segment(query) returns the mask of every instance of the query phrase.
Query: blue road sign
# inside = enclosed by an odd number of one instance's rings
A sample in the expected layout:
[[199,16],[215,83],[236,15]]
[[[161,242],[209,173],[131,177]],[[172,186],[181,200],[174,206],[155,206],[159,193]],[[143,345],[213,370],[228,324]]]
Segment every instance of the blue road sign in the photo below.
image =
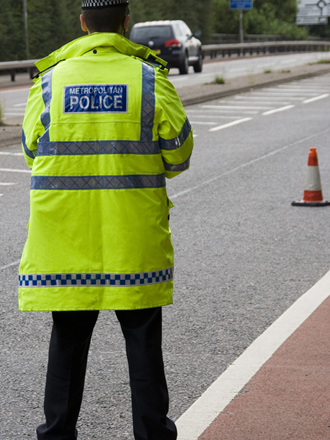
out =
[[253,0],[230,0],[230,9],[235,10],[249,10],[253,8]]

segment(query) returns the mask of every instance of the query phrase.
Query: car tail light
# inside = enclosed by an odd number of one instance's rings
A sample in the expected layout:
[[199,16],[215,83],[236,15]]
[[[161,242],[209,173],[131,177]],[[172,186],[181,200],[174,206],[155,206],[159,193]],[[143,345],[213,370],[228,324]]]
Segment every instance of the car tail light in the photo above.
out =
[[173,39],[165,41],[165,47],[181,47],[181,43],[176,39]]

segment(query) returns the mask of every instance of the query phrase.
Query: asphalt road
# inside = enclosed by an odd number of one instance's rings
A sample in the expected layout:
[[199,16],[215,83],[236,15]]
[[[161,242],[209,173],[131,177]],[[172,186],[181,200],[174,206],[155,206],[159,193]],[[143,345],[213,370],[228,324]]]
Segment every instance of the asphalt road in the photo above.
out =
[[[171,226],[176,255],[175,304],[164,309],[164,355],[171,400],[170,416],[177,419],[228,366],[272,323],[300,296],[318,281],[329,269],[330,208],[307,208],[291,207],[291,201],[302,198],[309,147],[317,147],[324,195],[330,199],[330,152],[329,145],[330,75],[260,90],[186,108],[194,129],[196,144],[190,171],[168,182],[168,192],[175,205],[171,217]],[[0,366],[0,419],[2,440],[18,440],[34,438],[35,426],[43,421],[42,402],[51,321],[50,313],[17,313],[17,264],[2,268],[19,260],[26,237],[29,212],[29,174],[1,169],[26,170],[18,145],[0,149],[0,201],[1,211],[0,248]],[[84,402],[79,423],[79,438],[86,440],[132,439],[128,377],[123,340],[113,312],[102,312],[95,331],[91,349]]]

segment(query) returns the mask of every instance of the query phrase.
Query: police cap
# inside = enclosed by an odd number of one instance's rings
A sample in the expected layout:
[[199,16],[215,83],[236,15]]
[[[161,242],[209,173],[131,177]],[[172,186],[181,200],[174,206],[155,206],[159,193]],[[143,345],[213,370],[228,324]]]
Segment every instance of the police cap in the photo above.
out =
[[128,5],[130,1],[126,0],[84,0],[82,4],[82,9],[86,9],[97,8],[113,6],[124,5]]

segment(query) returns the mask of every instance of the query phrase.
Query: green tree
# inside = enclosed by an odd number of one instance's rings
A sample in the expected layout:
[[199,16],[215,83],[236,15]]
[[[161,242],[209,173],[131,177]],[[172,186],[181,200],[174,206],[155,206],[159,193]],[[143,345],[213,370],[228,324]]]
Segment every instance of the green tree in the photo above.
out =
[[179,2],[176,0],[169,0],[165,2],[161,2],[158,0],[130,0],[131,18],[130,28],[134,24],[140,22],[160,20],[181,20],[185,21],[192,31],[201,30],[202,32],[202,40],[206,41],[208,35],[210,30],[210,25],[212,10],[212,4],[213,0],[182,0]]
[[20,60],[26,58],[24,31],[24,24],[22,2],[21,0],[1,0],[0,29],[0,61]]
[[[295,21],[297,10],[297,5],[296,0],[254,0],[253,9],[249,11],[244,12],[244,32],[250,34],[282,35],[285,37],[293,37],[304,38],[306,34],[304,29],[297,26]],[[213,24],[213,30],[217,33],[238,33],[239,25],[239,12],[229,10],[229,0],[213,0],[214,17]]]

